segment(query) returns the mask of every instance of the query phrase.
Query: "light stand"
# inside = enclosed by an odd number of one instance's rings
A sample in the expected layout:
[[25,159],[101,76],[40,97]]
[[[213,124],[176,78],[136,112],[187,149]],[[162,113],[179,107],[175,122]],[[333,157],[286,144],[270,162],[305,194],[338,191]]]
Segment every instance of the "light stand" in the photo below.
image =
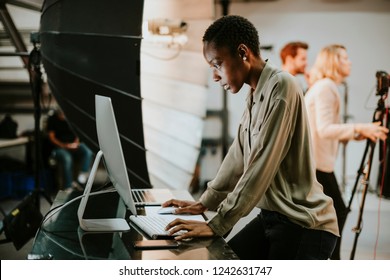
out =
[[40,178],[42,170],[42,154],[41,133],[40,128],[41,110],[40,97],[42,89],[41,55],[39,48],[39,42],[38,33],[32,33],[31,36],[31,41],[34,47],[30,54],[29,59],[29,66],[30,82],[32,93],[33,100],[34,104],[34,133],[35,153],[34,176],[35,187],[34,190],[37,208],[40,209],[40,202],[39,195],[43,195],[46,200],[51,204],[52,204],[50,197],[45,193],[47,192],[41,190],[40,185]]
[[[360,166],[358,170],[356,179],[355,184],[353,188],[348,206],[348,210],[351,211],[351,206],[354,195],[356,191],[360,176],[364,174],[364,178],[360,181],[363,186],[361,203],[359,209],[358,219],[356,227],[352,229],[355,233],[355,237],[352,250],[351,252],[350,259],[353,260],[355,255],[358,238],[361,232],[362,228],[361,227],[365,201],[369,185],[369,180],[371,171],[373,156],[376,144],[376,142],[374,142],[369,139],[367,139],[366,145]],[[384,99],[386,98],[382,95],[378,101],[377,107],[374,113],[373,122],[379,121],[382,123],[385,110],[385,104]],[[367,154],[368,155],[368,159],[366,163]]]
[[[343,192],[345,192],[347,184],[347,175],[346,169],[347,163],[346,158],[347,160],[347,146],[348,142],[343,142],[342,145],[342,180],[341,187]],[[350,117],[348,114],[348,85],[344,80],[343,84],[344,88],[344,102],[343,123],[347,123]]]
[[0,209],[4,217],[4,221],[0,223],[0,235],[4,230],[6,238],[0,241],[0,244],[9,242],[13,242],[16,249],[18,250],[21,248],[33,237],[40,226],[43,217],[40,211],[40,195],[43,195],[48,202],[52,205],[52,202],[48,195],[40,189],[40,179],[42,162],[41,147],[40,118],[41,116],[40,97],[42,86],[41,59],[38,44],[37,36],[32,34],[32,42],[34,47],[29,56],[28,65],[28,70],[30,78],[30,82],[34,104],[34,118],[35,122],[34,133],[35,155],[35,159],[33,168],[35,177],[35,184],[33,192],[25,197],[23,199],[8,215]]
[[[390,140],[389,136],[386,140],[378,142],[380,146],[379,160],[380,164],[379,165],[378,181],[377,186],[377,193],[379,197],[383,198],[390,199]],[[390,130],[390,107],[387,106],[385,111],[384,122],[386,127]]]

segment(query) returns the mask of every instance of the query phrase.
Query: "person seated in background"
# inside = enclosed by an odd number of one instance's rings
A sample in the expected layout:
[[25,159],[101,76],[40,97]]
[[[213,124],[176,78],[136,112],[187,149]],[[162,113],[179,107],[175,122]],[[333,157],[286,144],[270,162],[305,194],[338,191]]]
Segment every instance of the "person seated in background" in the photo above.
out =
[[[335,165],[340,141],[358,140],[369,139],[374,142],[379,139],[385,140],[389,131],[378,122],[370,123],[340,123],[340,95],[337,87],[349,76],[351,69],[351,61],[349,60],[346,48],[342,45],[333,44],[325,47],[320,51],[310,72],[310,81],[312,85],[305,96],[305,104],[307,109],[313,142],[314,154],[316,165],[316,173],[317,179],[323,186],[325,194],[332,197],[337,214],[339,230],[341,235],[347,218],[348,210],[345,204],[334,173]],[[341,239],[338,239],[335,249],[330,259],[340,259],[340,255]]]
[[[87,179],[92,159],[93,153],[84,143],[80,143],[79,139],[75,134],[69,125],[62,110],[56,109],[53,114],[49,116],[47,124],[48,138],[53,147],[52,154],[56,161],[60,163],[61,170],[62,168],[64,180],[62,188],[65,189],[72,187],[78,190],[82,190],[79,184],[84,185]],[[77,178],[77,183],[73,179],[73,166],[75,160],[79,160],[81,169]]]
[[[309,47],[307,43],[298,41],[296,41],[287,43],[280,51],[280,56],[282,63],[282,67],[281,65],[282,70],[286,71],[295,76],[300,74],[304,75],[305,80],[308,86],[309,85],[309,75],[306,70],[307,64],[307,51]],[[302,86],[304,93],[307,89],[307,86]]]

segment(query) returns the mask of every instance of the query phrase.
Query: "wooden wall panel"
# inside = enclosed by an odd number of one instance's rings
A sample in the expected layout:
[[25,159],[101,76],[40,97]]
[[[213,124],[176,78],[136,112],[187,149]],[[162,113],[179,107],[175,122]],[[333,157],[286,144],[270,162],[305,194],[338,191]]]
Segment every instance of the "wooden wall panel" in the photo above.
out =
[[145,141],[149,174],[152,185],[157,188],[164,187],[175,189],[187,189],[192,179],[199,154],[206,111],[208,75],[209,71],[202,54],[202,37],[205,30],[213,19],[214,11],[214,2],[210,0],[145,0],[143,21],[154,19],[183,20],[189,25],[185,34],[188,39],[185,45],[179,45],[157,42],[155,37],[148,37],[145,30],[144,39],[141,46],[141,88]]
[[164,107],[158,106],[152,103],[147,103],[147,101],[144,101],[143,110],[144,126],[149,126],[183,142],[188,144],[199,148],[201,140],[203,125],[203,121],[202,119],[190,114],[172,110]]
[[207,88],[191,83],[166,78],[159,76],[155,76],[144,73],[141,79],[141,89],[143,98],[148,101],[171,109],[188,113],[203,118],[205,113],[204,108],[206,101]]
[[182,51],[178,52],[175,49],[151,48],[146,49],[141,47],[141,73],[145,73],[163,77],[169,79],[187,82],[199,85],[206,87],[208,79],[208,66],[205,61],[201,52],[194,52]]
[[[199,149],[193,146],[187,144],[177,139],[150,127],[145,127],[145,135],[149,140],[147,144],[146,149],[150,152],[159,155],[172,165],[191,173],[193,172],[193,162],[197,160],[197,154],[199,151]],[[173,154],[172,151],[176,151]]]
[[149,173],[152,186],[158,188],[162,187],[157,183],[162,180],[167,187],[171,189],[186,189],[189,185],[192,178],[192,173],[188,173],[180,169],[179,169],[172,165],[167,163],[164,159],[157,155],[152,153],[147,153],[147,160],[149,167]]

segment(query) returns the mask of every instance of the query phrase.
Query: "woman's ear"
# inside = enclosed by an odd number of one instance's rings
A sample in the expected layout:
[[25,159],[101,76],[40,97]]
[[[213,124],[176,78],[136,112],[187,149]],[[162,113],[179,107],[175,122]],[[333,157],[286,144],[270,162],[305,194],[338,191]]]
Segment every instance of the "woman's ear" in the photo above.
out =
[[246,45],[244,44],[240,44],[238,47],[238,53],[240,57],[244,60],[248,59],[247,58],[247,55],[248,49]]

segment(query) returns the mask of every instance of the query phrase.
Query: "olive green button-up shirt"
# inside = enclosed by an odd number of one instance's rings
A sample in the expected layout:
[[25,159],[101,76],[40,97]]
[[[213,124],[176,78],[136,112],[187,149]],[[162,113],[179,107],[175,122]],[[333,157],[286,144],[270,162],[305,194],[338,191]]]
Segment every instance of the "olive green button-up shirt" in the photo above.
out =
[[209,220],[208,224],[217,235],[223,236],[235,225],[240,218],[249,214],[254,207],[278,212],[288,217],[292,222],[307,228],[327,231],[339,236],[336,215],[332,199],[324,194],[321,186],[316,179],[314,159],[312,153],[309,125],[301,88],[295,78],[289,74],[275,68],[268,61],[261,74],[256,89],[248,93],[247,102],[247,107],[243,114],[236,136],[215,178],[208,185],[207,189],[200,198],[200,202],[211,210],[216,210],[216,215]]

